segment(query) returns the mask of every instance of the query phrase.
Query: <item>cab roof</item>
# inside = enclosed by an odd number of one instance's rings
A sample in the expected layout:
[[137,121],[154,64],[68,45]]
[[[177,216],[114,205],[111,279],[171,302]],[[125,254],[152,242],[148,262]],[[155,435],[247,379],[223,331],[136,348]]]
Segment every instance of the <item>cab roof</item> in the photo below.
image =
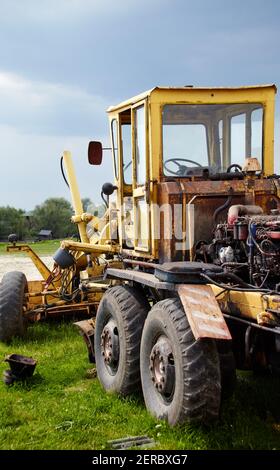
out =
[[184,91],[185,93],[190,92],[188,93],[203,91],[203,92],[220,91],[218,92],[226,91],[224,92],[247,90],[245,91],[256,90],[273,89],[275,94],[277,92],[277,88],[275,84],[263,84],[261,85],[254,85],[238,87],[194,87],[190,85],[185,86],[181,87],[170,87],[158,86],[141,93],[119,103],[119,104],[111,106],[107,109],[107,113],[115,112],[123,108],[126,108],[135,104],[147,98],[156,93],[160,92],[180,92]]

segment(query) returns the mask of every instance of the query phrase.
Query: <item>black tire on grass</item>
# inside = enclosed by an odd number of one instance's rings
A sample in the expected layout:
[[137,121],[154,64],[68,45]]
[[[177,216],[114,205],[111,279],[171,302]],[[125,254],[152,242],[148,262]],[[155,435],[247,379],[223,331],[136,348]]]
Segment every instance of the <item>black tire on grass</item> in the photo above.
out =
[[[103,296],[98,308],[95,326],[95,352],[96,368],[98,377],[105,390],[118,393],[124,396],[140,388],[140,343],[144,322],[150,307],[144,293],[135,288],[123,285],[125,286],[115,286],[109,289]],[[105,362],[104,351],[104,345],[102,351],[102,334],[109,336],[107,340],[119,345],[114,349],[120,353],[118,355],[115,351],[116,361],[109,364]],[[110,335],[106,330],[107,326],[110,330]]]
[[7,273],[4,275],[0,284],[0,341],[9,342],[14,336],[23,336],[24,334],[26,325],[23,316],[23,309],[25,302],[25,294],[27,291],[27,283],[26,276],[21,272],[13,271]]
[[[218,418],[220,409],[220,399],[221,391],[219,358],[215,341],[208,339],[195,340],[180,300],[175,298],[171,298],[156,303],[149,313],[144,326],[141,343],[140,363],[142,387],[146,407],[155,417],[167,420],[170,425],[180,424],[186,421],[207,423]],[[158,392],[162,385],[168,383],[168,393]],[[153,363],[157,372],[153,373]],[[166,374],[163,378],[160,373]],[[157,365],[162,361],[161,367]]]

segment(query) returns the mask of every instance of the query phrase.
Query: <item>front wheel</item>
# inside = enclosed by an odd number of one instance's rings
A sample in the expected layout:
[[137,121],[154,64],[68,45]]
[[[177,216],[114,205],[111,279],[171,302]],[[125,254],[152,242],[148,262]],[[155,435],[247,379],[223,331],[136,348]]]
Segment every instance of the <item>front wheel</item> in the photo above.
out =
[[94,337],[96,366],[98,378],[105,390],[115,392],[123,395],[127,395],[132,392],[139,389],[140,383],[140,342],[143,325],[149,309],[149,304],[142,292],[135,288],[124,285],[111,288],[103,295],[97,313],[95,327],[95,339]]
[[5,274],[0,284],[0,341],[9,342],[14,336],[23,336],[25,329],[25,322],[23,316],[23,310],[25,302],[25,294],[27,291],[27,282],[26,277],[22,272],[14,271]]
[[151,310],[146,320],[141,341],[140,364],[142,388],[146,406],[151,413],[158,418],[167,420],[171,426],[187,421],[192,422],[208,422],[218,417],[220,408],[221,386],[219,358],[215,342],[209,339],[195,340],[186,316],[179,299],[172,298],[158,302]]

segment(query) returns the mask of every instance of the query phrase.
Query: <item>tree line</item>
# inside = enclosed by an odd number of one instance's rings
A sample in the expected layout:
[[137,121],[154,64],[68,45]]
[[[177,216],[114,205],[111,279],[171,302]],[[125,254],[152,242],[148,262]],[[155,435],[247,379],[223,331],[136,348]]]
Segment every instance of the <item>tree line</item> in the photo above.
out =
[[[49,198],[41,204],[36,206],[33,211],[27,213],[23,210],[8,206],[0,207],[0,240],[6,241],[9,234],[14,233],[18,235],[19,240],[31,239],[36,238],[41,230],[50,230],[54,238],[66,238],[78,234],[76,225],[71,222],[71,218],[74,213],[70,202],[63,198]],[[101,210],[102,213],[102,207],[95,206],[89,198],[82,199],[84,210],[95,214]]]

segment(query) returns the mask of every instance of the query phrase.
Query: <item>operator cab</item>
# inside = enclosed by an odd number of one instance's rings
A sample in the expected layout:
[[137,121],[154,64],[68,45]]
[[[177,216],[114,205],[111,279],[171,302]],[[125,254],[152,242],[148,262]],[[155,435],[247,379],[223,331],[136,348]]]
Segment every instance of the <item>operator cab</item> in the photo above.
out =
[[[108,109],[115,182],[110,187],[118,189],[110,196],[112,213],[117,226],[119,246],[126,256],[156,259],[163,261],[192,258],[192,251],[197,241],[206,239],[214,227],[213,216],[219,208],[219,220],[225,220],[225,210],[221,211],[229,192],[235,204],[254,203],[262,193],[265,182],[259,182],[262,176],[266,177],[273,174],[274,168],[273,150],[274,144],[274,105],[276,89],[274,85],[233,88],[195,88],[191,87],[173,88],[156,87]],[[170,238],[166,238],[162,215],[155,206],[162,208],[168,207],[174,216],[173,208],[180,205],[182,226],[180,230],[190,238],[191,248],[174,249],[176,223],[167,221]],[[195,235],[191,236],[191,209],[196,222]],[[245,196],[247,185],[251,188],[250,194]]]

